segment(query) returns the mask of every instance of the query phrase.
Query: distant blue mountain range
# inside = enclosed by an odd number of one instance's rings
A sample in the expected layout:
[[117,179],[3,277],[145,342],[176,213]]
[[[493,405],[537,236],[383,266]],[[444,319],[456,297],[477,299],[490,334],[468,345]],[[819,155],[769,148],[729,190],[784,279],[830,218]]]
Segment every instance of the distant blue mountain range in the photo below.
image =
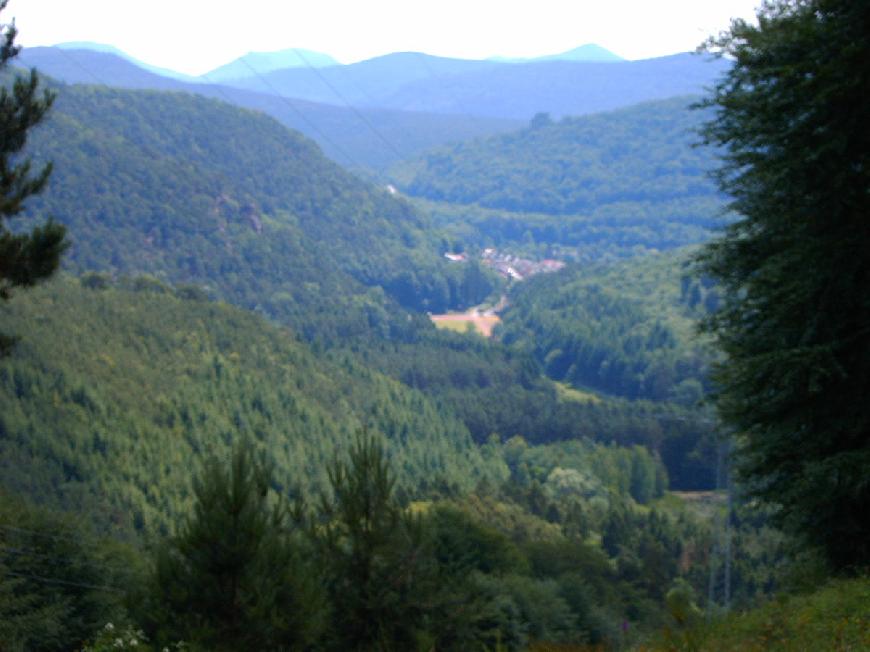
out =
[[[265,112],[316,140],[331,157],[353,167],[381,170],[432,147],[515,129],[540,112],[556,117],[581,115],[624,107],[651,100],[703,93],[727,67],[728,62],[686,53],[641,61],[612,60],[603,48],[590,46],[528,62],[450,59],[414,52],[395,53],[348,65],[337,64],[326,55],[300,50],[288,50],[277,53],[253,53],[209,73],[205,79],[188,77],[142,63],[111,46],[89,43],[69,43],[53,48],[25,48],[18,63],[37,68],[59,81],[131,88],[193,92]],[[249,73],[247,77],[234,77],[242,68]]]
[[376,171],[387,168],[403,158],[411,158],[433,147],[515,129],[523,125],[519,121],[494,118],[344,106],[283,97],[273,94],[202,82],[198,78],[192,82],[153,73],[132,62],[130,58],[91,48],[77,50],[52,47],[34,47],[23,50],[17,61],[21,66],[37,68],[47,76],[64,83],[98,85],[122,88],[195,93],[268,114],[286,126],[297,130],[316,141],[328,156],[346,166]]
[[113,55],[126,60],[143,69],[155,74],[173,79],[189,82],[196,82],[200,80],[196,77],[183,74],[170,69],[151,65],[133,57],[116,47],[111,45],[85,41],[78,41],[74,42],[67,42],[55,45],[54,47],[63,50],[85,50]]
[[286,49],[281,51],[271,52],[251,52],[231,62],[221,66],[203,75],[202,78],[215,83],[221,83],[232,79],[245,78],[282,69],[308,67],[321,68],[340,64],[328,54],[302,49]]

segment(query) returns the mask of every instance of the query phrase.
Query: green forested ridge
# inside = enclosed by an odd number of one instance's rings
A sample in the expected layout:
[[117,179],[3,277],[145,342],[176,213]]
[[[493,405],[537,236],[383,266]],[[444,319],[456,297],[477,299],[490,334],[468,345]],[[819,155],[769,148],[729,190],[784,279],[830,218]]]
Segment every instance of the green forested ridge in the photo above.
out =
[[410,307],[437,310],[482,297],[463,297],[462,270],[445,266],[427,222],[406,203],[362,182],[323,157],[314,144],[266,117],[192,95],[114,90],[91,87],[62,87],[51,120],[36,134],[30,151],[40,160],[54,160],[56,174],[41,200],[30,205],[34,214],[50,213],[67,226],[73,244],[66,261],[69,269],[153,274],[172,282],[192,282],[209,287],[217,296],[288,322],[308,337],[326,338],[369,329],[389,329],[390,318],[379,285]]
[[[493,432],[505,437],[520,434],[537,443],[582,436],[628,444],[655,443],[679,487],[709,486],[709,456],[688,461],[707,428],[672,417],[672,411],[651,405],[613,408],[559,402],[553,388],[536,380],[537,369],[498,371],[498,347],[482,358],[472,345],[438,338],[427,324],[398,316],[377,283],[406,306],[436,309],[481,299],[493,286],[477,288],[464,281],[470,266],[442,266],[425,221],[404,204],[366,187],[318,155],[312,145],[268,120],[191,96],[72,87],[62,89],[55,121],[44,130],[35,151],[57,158],[57,177],[38,210],[50,210],[69,223],[73,245],[69,258],[72,269],[107,269],[115,273],[147,271],[171,282],[199,282],[220,297],[279,319],[308,339],[337,342],[351,335],[363,335],[358,353],[384,372],[449,404],[481,443]],[[379,343],[371,334],[392,338],[393,343]]]
[[[13,303],[0,322],[27,333],[15,353],[0,366],[0,437],[3,489],[82,515],[105,531],[132,536],[177,531],[194,498],[191,473],[210,455],[225,461],[232,444],[247,438],[273,467],[270,486],[286,498],[301,488],[312,506],[319,490],[330,496],[327,470],[335,453],[341,457],[361,427],[382,441],[395,485],[396,508],[412,497],[450,497],[425,507],[426,521],[408,544],[426,554],[405,589],[413,599],[398,626],[435,633],[445,649],[465,649],[462,636],[479,636],[517,651],[532,641],[606,641],[618,636],[618,623],[626,618],[647,628],[660,619],[662,587],[680,575],[700,586],[705,576],[703,556],[678,564],[680,550],[706,550],[708,533],[703,523],[656,501],[668,482],[662,463],[644,448],[603,446],[586,439],[534,447],[518,437],[477,447],[457,420],[422,396],[334,351],[331,361],[315,357],[283,331],[244,311],[207,300],[193,287],[172,288],[151,277],[133,277],[114,283],[106,275],[88,274],[79,279],[63,277]],[[139,623],[195,623],[174,601],[150,602],[141,595],[154,590],[138,560],[143,553],[94,539],[92,549],[61,554],[62,544],[37,545],[53,517],[36,515],[25,505],[0,516],[0,588],[15,576],[16,595],[41,605],[40,577],[75,582],[64,600],[94,600],[93,614],[73,628],[58,601],[48,600],[40,618],[50,618],[63,650],[75,636],[94,636],[101,616],[119,623],[120,598],[100,587],[133,591],[130,616]],[[328,545],[313,556],[286,552],[316,578],[328,572],[340,593],[346,577]],[[374,552],[380,572],[390,579],[408,562],[401,532]],[[46,642],[33,620],[15,618],[4,631]],[[328,623],[325,636],[358,636],[334,623],[347,622],[328,610],[313,614]],[[289,600],[305,581],[299,573],[280,589]],[[63,554],[80,565],[39,565],[41,560]],[[147,625],[152,637],[183,630],[188,639],[202,628],[163,630]],[[86,540],[82,525],[58,531]],[[0,610],[18,608],[0,591]],[[456,595],[476,609],[455,611]],[[288,637],[302,634],[285,622]],[[316,611],[323,596],[305,605]],[[451,625],[461,613],[462,631]],[[460,642],[444,642],[453,631]]]
[[[585,400],[563,391],[542,375],[542,365],[535,360],[532,344],[524,342],[507,347],[498,341],[488,341],[476,336],[422,329],[409,333],[407,338],[350,345],[361,361],[436,399],[449,407],[466,425],[477,443],[486,443],[492,434],[504,439],[519,435],[535,445],[584,438],[626,446],[640,444],[659,454],[664,462],[673,486],[680,489],[711,488],[714,484],[715,453],[712,422],[686,400],[684,404],[606,396]],[[572,335],[569,329],[563,335],[569,339]]]
[[[523,133],[443,153],[448,191],[472,187],[486,197],[430,200],[443,235],[407,202],[365,184],[325,160],[312,144],[265,118],[193,96],[62,87],[57,114],[35,142],[38,162],[53,159],[59,171],[49,195],[28,207],[37,217],[51,210],[71,228],[74,272],[1,308],[0,329],[23,334],[19,347],[0,363],[0,650],[34,650],[185,649],[440,650],[628,649],[664,625],[668,649],[778,648],[865,644],[866,581],[848,585],[793,615],[783,599],[748,618],[702,628],[698,621],[825,576],[825,560],[770,523],[824,523],[808,533],[840,570],[866,567],[863,393],[866,264],[860,254],[866,169],[862,135],[865,10],[839,0],[784,0],[765,5],[759,28],[738,22],[718,43],[744,57],[714,92],[725,113],[707,116],[707,140],[733,149],[720,179],[748,211],[702,259],[723,285],[697,275],[684,252],[590,265],[704,239],[722,198],[700,176],[710,159],[688,149],[681,100],[605,116],[554,122],[541,113]],[[730,355],[744,353],[734,335],[749,335],[764,364],[733,368],[723,395],[724,414],[744,429],[756,471],[783,471],[754,494],[728,479],[728,448],[714,439],[716,425],[698,401],[709,387],[707,342],[692,336],[693,321],[709,314]],[[520,283],[502,283],[473,264],[446,264],[440,253],[493,245],[585,263]],[[496,298],[504,290],[510,303],[494,339],[436,331],[424,313]],[[773,61],[781,67],[773,85],[753,67]],[[763,430],[757,412],[788,417]],[[806,104],[800,91],[819,85],[825,92]],[[810,38],[809,57],[786,37]],[[752,139],[770,127],[775,147]],[[771,112],[755,91],[789,110]],[[798,336],[798,349],[767,353]],[[758,302],[754,282],[773,292]],[[592,148],[584,154],[563,128]],[[789,156],[809,142],[809,157]],[[755,494],[775,504],[759,509]],[[794,432],[812,435],[799,447]]]
[[708,346],[694,331],[696,320],[718,306],[718,292],[709,280],[694,279],[689,268],[689,253],[684,252],[638,258],[616,264],[589,266],[573,265],[556,274],[535,277],[515,288],[511,295],[511,305],[504,313],[499,332],[504,343],[531,351],[550,377],[623,397],[673,401],[692,408],[701,400],[707,387],[706,370],[712,355]]
[[631,202],[595,207],[586,215],[555,215],[544,213],[518,212],[427,200],[410,196],[412,202],[431,215],[433,225],[444,230],[447,238],[466,247],[480,249],[491,247],[510,250],[532,258],[556,258],[586,262],[604,261],[635,256],[704,242],[709,236],[713,222],[710,218],[722,208],[719,198],[711,197],[660,202]]
[[[286,491],[298,482],[307,492],[326,483],[325,463],[362,426],[385,436],[402,491],[411,496],[438,486],[471,488],[480,478],[498,479],[501,465],[483,458],[461,423],[418,393],[344,358],[331,362],[314,357],[290,335],[255,316],[225,305],[201,300],[185,289],[173,291],[153,279],[131,280],[123,287],[92,289],[66,277],[20,298],[0,314],[2,326],[26,334],[12,356],[0,365],[0,443],[3,487],[61,507],[91,512],[102,524],[118,524],[122,530],[163,527],[187,508],[190,498],[190,464],[208,453],[223,454],[234,440],[248,436],[276,462],[275,482]],[[100,288],[92,275],[83,283]]]
[[[537,115],[526,129],[457,145],[430,153],[418,161],[396,171],[397,178],[410,194],[430,199],[513,211],[568,215],[586,214],[609,205],[623,211],[635,205],[640,209],[650,204],[665,210],[670,204],[690,202],[699,209],[707,206],[705,200],[718,197],[715,187],[705,176],[713,161],[710,151],[690,147],[698,138],[694,131],[702,122],[703,116],[689,110],[690,96],[642,104],[617,111],[552,121],[547,114]],[[709,224],[715,214],[703,212],[693,217],[696,223]],[[665,211],[659,218],[665,220],[669,217]]]

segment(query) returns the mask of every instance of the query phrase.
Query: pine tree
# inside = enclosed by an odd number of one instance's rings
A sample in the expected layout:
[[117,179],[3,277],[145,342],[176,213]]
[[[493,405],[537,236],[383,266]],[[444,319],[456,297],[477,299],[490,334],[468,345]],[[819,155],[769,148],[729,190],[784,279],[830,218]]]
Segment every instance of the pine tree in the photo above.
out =
[[325,599],[313,569],[305,557],[304,541],[288,529],[288,513],[283,502],[270,499],[271,470],[265,462],[256,459],[249,444],[235,446],[230,466],[213,457],[194,486],[196,501],[193,514],[183,525],[180,531],[158,551],[154,581],[155,610],[153,626],[158,639],[185,640],[212,650],[273,649],[304,649],[320,635],[325,616]]
[[870,561],[870,408],[870,185],[870,3],[851,0],[776,0],[760,7],[757,26],[735,19],[729,31],[708,43],[709,50],[733,57],[733,65],[703,104],[716,113],[703,132],[706,142],[721,149],[725,160],[717,178],[739,217],[700,256],[701,267],[723,284],[724,302],[706,325],[727,357],[717,372],[719,412],[737,433],[739,472],[750,493],[775,507],[778,523],[820,549],[836,569],[851,569]]
[[326,520],[321,539],[325,565],[330,576],[329,584],[335,621],[333,626],[334,648],[342,650],[419,650],[428,637],[426,626],[427,613],[433,606],[435,571],[434,558],[421,520],[403,510],[393,496],[394,478],[382,448],[374,438],[363,433],[352,447],[348,460],[336,459],[329,471],[333,496],[323,500],[322,512]]
[[[43,190],[51,172],[51,165],[47,164],[35,172],[31,160],[20,158],[30,130],[41,122],[54,101],[54,96],[49,90],[41,90],[39,77],[34,69],[26,76],[16,76],[9,84],[8,66],[21,49],[15,45],[17,30],[14,23],[0,25],[0,134],[0,300],[8,300],[14,288],[31,286],[51,276],[59,266],[60,258],[67,246],[64,227],[51,221],[32,229],[29,233],[11,229],[9,222],[24,210],[24,201]],[[16,338],[0,333],[0,355],[7,353]],[[8,0],[0,0],[0,14],[5,10]]]

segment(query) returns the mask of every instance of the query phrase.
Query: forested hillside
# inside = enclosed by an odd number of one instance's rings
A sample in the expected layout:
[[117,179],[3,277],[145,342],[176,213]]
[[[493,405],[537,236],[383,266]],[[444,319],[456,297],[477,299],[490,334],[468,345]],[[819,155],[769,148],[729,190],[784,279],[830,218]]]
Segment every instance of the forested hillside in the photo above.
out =
[[[663,459],[673,489],[712,489],[715,485],[715,428],[707,415],[700,411],[688,400],[681,403],[665,401],[631,400],[618,396],[576,391],[556,384],[541,375],[544,366],[535,359],[535,352],[529,341],[517,342],[508,347],[498,341],[487,341],[478,336],[420,329],[409,338],[370,342],[352,348],[361,361],[422,392],[448,407],[463,421],[479,444],[486,444],[493,435],[502,441],[518,435],[534,446],[587,438],[605,444],[614,443],[623,446],[642,445]],[[563,336],[569,341],[575,335],[567,326]]]
[[[458,420],[441,405],[341,354],[317,358],[288,333],[247,312],[205,299],[196,287],[167,287],[152,277],[131,277],[114,283],[104,274],[89,273],[78,279],[66,277],[17,298],[2,315],[0,328],[22,335],[15,352],[0,362],[0,491],[9,493],[0,506],[0,579],[12,572],[17,595],[33,604],[88,606],[87,612],[41,611],[41,627],[21,614],[10,597],[0,591],[0,631],[40,645],[55,635],[62,650],[79,637],[94,637],[107,619],[142,622],[156,640],[207,640],[198,603],[226,605],[224,594],[207,590],[194,600],[189,582],[208,582],[210,570],[165,572],[163,556],[152,567],[145,552],[94,535],[161,541],[158,551],[171,546],[205,518],[219,518],[220,502],[208,502],[203,483],[217,482],[214,469],[230,468],[231,451],[247,440],[271,467],[268,486],[279,500],[304,496],[321,525],[280,530],[304,556],[274,558],[267,568],[255,565],[274,543],[255,551],[244,538],[241,582],[280,577],[291,567],[296,578],[309,577],[312,594],[309,625],[329,649],[342,649],[330,637],[351,635],[341,606],[354,598],[331,584],[356,577],[330,536],[331,528],[354,527],[348,511],[356,494],[344,494],[335,468],[364,429],[376,442],[397,482],[378,489],[379,476],[357,467],[347,471],[375,492],[372,520],[376,593],[396,632],[417,630],[444,641],[444,649],[463,649],[469,640],[502,641],[512,650],[523,650],[531,641],[612,642],[626,617],[644,629],[661,619],[663,590],[678,576],[699,585],[705,576],[708,531],[702,520],[676,503],[660,500],[669,480],[659,456],[642,446],[603,445],[577,433],[570,439],[533,447],[521,437],[475,443]],[[67,583],[50,598],[38,580],[46,575]],[[80,515],[78,521],[38,509],[21,498]],[[447,607],[457,600],[478,606],[467,615]],[[222,526],[203,533],[216,543],[226,530]],[[45,536],[50,532],[82,543],[74,545]],[[248,533],[247,515],[231,531]],[[209,458],[212,476],[195,474]],[[251,537],[272,537],[265,523]],[[403,510],[413,498],[417,518]],[[291,599],[258,594],[255,601]],[[117,592],[126,592],[131,602],[122,605]],[[304,630],[277,628],[289,637]],[[767,546],[753,535],[749,544]],[[387,598],[408,592],[401,602]]]
[[31,204],[32,213],[48,213],[67,226],[73,245],[65,261],[68,269],[153,274],[172,282],[192,282],[206,286],[217,296],[289,322],[307,336],[329,337],[361,330],[390,328],[382,289],[409,307],[438,310],[483,298],[465,295],[461,270],[448,267],[438,253],[438,238],[412,206],[364,183],[324,157],[313,143],[269,118],[192,95],[63,86],[51,119],[35,133],[31,150],[38,160],[54,160],[56,171],[45,194]]
[[[19,58],[16,26],[0,0],[0,514],[0,652],[306,650],[310,652],[561,651],[859,648],[866,642],[866,467],[867,265],[859,250],[867,240],[865,104],[867,9],[841,0],[774,0],[706,44],[717,57],[679,55],[649,60],[574,61],[584,50],[524,61],[450,59],[403,51],[343,67],[327,56],[293,49],[236,61],[214,73],[235,87],[165,76],[112,49],[36,48]],[[13,80],[15,64],[42,66],[59,81],[31,74]],[[485,321],[494,331],[439,329]]]
[[438,486],[471,489],[483,478],[499,481],[504,464],[484,458],[460,421],[418,393],[344,357],[331,362],[314,356],[288,333],[249,313],[204,299],[195,288],[171,288],[147,276],[128,279],[116,286],[97,273],[80,279],[64,278],[18,299],[0,314],[0,329],[23,335],[14,353],[0,363],[0,485],[44,503],[79,511],[106,527],[153,532],[168,525],[189,507],[191,496],[191,462],[212,454],[224,457],[234,441],[249,439],[275,463],[275,482],[282,493],[300,489],[308,494],[325,487],[327,462],[363,428],[385,441],[404,496],[422,495]]
[[678,97],[606,113],[555,120],[540,114],[523,130],[436,150],[417,160],[392,168],[396,184],[457,241],[474,248],[495,247],[519,250],[530,256],[592,261],[628,257],[649,251],[670,249],[706,241],[712,229],[721,224],[724,200],[708,177],[715,158],[712,151],[695,147],[704,113],[690,110],[693,97]]
[[[673,221],[709,225],[714,216],[718,194],[707,175],[713,159],[710,151],[691,147],[697,140],[696,130],[704,116],[688,110],[693,98],[685,97],[641,105],[614,112],[554,121],[547,115],[538,115],[525,130],[467,143],[427,155],[416,164],[395,170],[400,186],[410,194],[432,200],[517,212],[541,213],[560,216],[608,214],[614,222],[650,213],[661,222]],[[551,232],[560,230],[563,220],[555,219]]]
[[712,484],[710,428],[672,406],[596,404],[561,400],[552,386],[539,379],[540,369],[531,359],[512,359],[498,344],[481,346],[469,340],[436,335],[426,319],[410,319],[399,307],[437,311],[482,300],[495,286],[493,281],[473,282],[474,266],[448,264],[438,254],[442,243],[423,217],[406,203],[361,182],[320,156],[314,145],[268,119],[194,96],[65,86],[52,120],[36,134],[33,149],[40,156],[54,159],[58,170],[45,196],[33,202],[33,211],[47,211],[68,225],[73,245],[65,262],[71,270],[131,274],[148,273],[170,283],[198,283],[214,296],[263,313],[291,327],[305,339],[342,347],[368,364],[448,405],[481,444],[493,433],[505,438],[520,434],[536,444],[578,437],[651,446],[662,456],[677,488],[708,487]]
[[697,319],[718,306],[718,293],[711,281],[693,279],[690,252],[629,260],[619,264],[570,267],[556,274],[538,276],[517,287],[511,296],[512,304],[504,313],[499,333],[505,344],[533,352],[551,378],[623,397],[674,401],[688,407],[696,406],[708,389],[707,368],[713,356],[708,343],[700,339],[695,331]]

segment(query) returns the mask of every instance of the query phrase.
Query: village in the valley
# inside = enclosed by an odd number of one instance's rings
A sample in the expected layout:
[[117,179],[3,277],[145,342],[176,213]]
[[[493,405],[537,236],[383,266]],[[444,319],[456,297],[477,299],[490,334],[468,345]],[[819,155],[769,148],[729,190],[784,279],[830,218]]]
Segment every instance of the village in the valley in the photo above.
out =
[[[565,266],[564,262],[552,259],[536,261],[519,257],[508,253],[500,252],[494,248],[487,248],[482,251],[480,260],[483,265],[491,268],[510,281],[518,282],[538,274],[556,272]],[[429,316],[437,327],[464,332],[472,329],[486,337],[491,337],[494,328],[500,321],[498,313],[507,306],[507,297],[503,295],[496,305],[487,307],[478,306],[463,313],[451,313]],[[443,256],[454,263],[466,263],[469,258],[468,254],[447,252]]]
[[[565,266],[564,262],[558,260],[548,259],[537,261],[522,258],[506,253],[502,253],[493,248],[485,248],[481,255],[481,262],[485,265],[492,268],[505,278],[517,281],[521,281],[537,274],[556,272]],[[466,262],[468,258],[466,253],[444,253],[446,258],[454,262]]]

